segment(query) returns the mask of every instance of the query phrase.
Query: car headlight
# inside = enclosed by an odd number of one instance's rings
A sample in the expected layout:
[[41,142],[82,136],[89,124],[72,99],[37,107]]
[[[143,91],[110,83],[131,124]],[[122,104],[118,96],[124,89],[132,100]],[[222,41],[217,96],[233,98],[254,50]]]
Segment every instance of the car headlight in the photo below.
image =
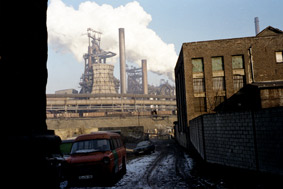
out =
[[110,158],[108,157],[104,157],[103,160],[104,165],[105,164],[109,164],[110,162]]

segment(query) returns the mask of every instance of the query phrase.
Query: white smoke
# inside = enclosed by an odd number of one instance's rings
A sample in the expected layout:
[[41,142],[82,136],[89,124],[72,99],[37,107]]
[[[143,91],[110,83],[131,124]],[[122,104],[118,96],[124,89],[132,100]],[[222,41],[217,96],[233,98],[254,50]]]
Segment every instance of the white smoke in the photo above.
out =
[[70,51],[76,58],[79,62],[83,62],[83,54],[87,52],[88,40],[86,33],[87,27],[102,32],[101,46],[104,50],[113,52],[118,55],[111,59],[113,63],[118,62],[119,49],[118,28],[125,28],[126,57],[128,62],[134,62],[140,65],[142,59],[147,59],[148,69],[156,73],[168,75],[173,80],[173,72],[177,57],[173,44],[166,44],[153,30],[148,28],[148,25],[152,19],[151,15],[145,12],[138,2],[134,1],[120,7],[114,8],[110,5],[103,4],[101,6],[94,2],[87,1],[80,4],[78,10],[66,5],[60,0],[51,0],[48,9],[47,22],[49,42],[53,48],[60,52]]

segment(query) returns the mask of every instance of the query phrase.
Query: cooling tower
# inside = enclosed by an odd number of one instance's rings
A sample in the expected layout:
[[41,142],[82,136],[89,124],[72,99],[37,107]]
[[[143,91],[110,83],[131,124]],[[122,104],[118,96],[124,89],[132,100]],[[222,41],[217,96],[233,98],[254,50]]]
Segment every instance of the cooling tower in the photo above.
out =
[[113,71],[114,71],[114,65],[104,64],[98,63],[100,64],[93,64],[93,79],[92,94],[116,94],[115,86],[114,81]]

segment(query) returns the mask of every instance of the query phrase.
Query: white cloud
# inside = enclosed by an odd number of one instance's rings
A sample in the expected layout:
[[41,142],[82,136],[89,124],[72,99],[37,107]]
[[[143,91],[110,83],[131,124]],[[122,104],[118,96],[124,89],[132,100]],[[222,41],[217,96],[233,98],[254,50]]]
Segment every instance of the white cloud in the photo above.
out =
[[173,44],[167,44],[151,29],[148,26],[152,19],[151,15],[146,12],[140,5],[138,2],[134,1],[120,7],[114,8],[110,5],[104,4],[100,6],[94,2],[87,1],[80,4],[78,10],[66,5],[60,0],[52,0],[48,8],[47,27],[48,25],[49,42],[56,51],[62,52],[70,51],[76,58],[79,62],[83,62],[83,54],[87,52],[88,38],[82,33],[86,33],[87,28],[92,28],[103,33],[101,43],[102,48],[107,51],[112,51],[118,55],[111,59],[113,63],[118,62],[119,49],[118,40],[118,28],[125,28],[126,54],[127,61],[140,64],[141,59],[147,59],[148,65],[148,69],[161,74],[170,75],[171,79],[173,78],[173,70],[177,59],[177,55]]

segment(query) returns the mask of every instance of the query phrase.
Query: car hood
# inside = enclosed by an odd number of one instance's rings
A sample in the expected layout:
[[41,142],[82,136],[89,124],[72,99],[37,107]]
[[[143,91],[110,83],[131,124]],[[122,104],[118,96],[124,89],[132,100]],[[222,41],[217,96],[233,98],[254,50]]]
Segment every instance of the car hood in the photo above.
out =
[[103,158],[104,157],[108,155],[108,153],[102,152],[94,152],[90,153],[86,153],[72,154],[67,160],[67,162],[71,164],[86,163],[93,163],[101,161]]

